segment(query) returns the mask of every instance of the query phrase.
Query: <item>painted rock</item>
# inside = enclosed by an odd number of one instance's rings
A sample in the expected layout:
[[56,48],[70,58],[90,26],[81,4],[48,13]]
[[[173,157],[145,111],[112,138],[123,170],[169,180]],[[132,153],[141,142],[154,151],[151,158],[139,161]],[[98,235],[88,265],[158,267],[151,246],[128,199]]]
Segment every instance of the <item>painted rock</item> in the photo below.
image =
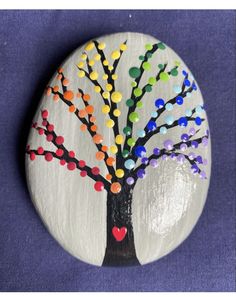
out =
[[29,190],[35,207],[50,233],[67,251],[77,258],[91,264],[101,266],[117,266],[142,265],[158,259],[172,251],[188,236],[201,214],[206,198],[210,177],[211,155],[208,122],[203,100],[199,87],[192,73],[176,53],[162,42],[150,36],[134,33],[120,33],[94,39],[76,50],[69,57],[58,69],[46,89],[34,118],[26,149],[26,172]]

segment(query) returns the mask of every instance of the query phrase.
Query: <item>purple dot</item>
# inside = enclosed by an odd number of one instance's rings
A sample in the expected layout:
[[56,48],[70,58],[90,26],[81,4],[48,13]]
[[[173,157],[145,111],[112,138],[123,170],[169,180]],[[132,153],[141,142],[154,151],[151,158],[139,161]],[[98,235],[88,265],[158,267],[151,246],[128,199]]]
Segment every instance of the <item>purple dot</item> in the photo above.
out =
[[200,178],[205,179],[206,179],[206,175],[205,171],[201,171],[200,174]]
[[194,174],[198,173],[199,169],[197,165],[195,164],[194,163],[191,167],[193,175]]
[[154,168],[156,168],[158,165],[158,163],[156,159],[151,159],[150,162],[150,166]]
[[194,160],[196,155],[194,154],[196,153],[190,152],[188,155],[188,156],[190,160]]
[[163,160],[167,160],[168,158],[169,157],[165,154],[163,154],[162,159]]
[[146,165],[147,165],[149,161],[148,158],[145,157],[141,159],[141,162]]
[[126,183],[129,185],[132,185],[134,182],[134,178],[133,177],[129,177],[126,179]]
[[180,145],[180,150],[184,151],[188,148],[187,144],[184,143]]
[[163,144],[164,144],[164,147],[168,150],[174,149],[173,148],[173,141],[169,139],[167,140],[165,140]]
[[201,156],[200,155],[196,157],[196,161],[200,164],[203,164],[203,161]]
[[189,133],[190,135],[194,135],[196,132],[195,127],[194,129],[193,127],[189,129]]
[[137,172],[137,177],[142,179],[145,178],[146,174],[144,169],[139,169]]
[[183,142],[187,142],[189,139],[189,138],[188,134],[183,134],[181,135],[181,139]]
[[192,141],[191,144],[192,149],[193,148],[197,148],[198,146],[198,142],[196,141]]
[[177,157],[177,162],[181,163],[182,164],[185,160],[185,156],[183,154],[179,154]]
[[155,155],[159,155],[160,153],[160,149],[156,148],[153,149],[153,154]]
[[207,159],[203,159],[203,165],[207,165],[208,163]]
[[202,140],[202,142],[203,146],[207,146],[208,144],[208,138],[207,137],[203,137]]
[[172,158],[170,159],[175,159],[176,158],[176,154],[175,153],[171,153],[170,157]]

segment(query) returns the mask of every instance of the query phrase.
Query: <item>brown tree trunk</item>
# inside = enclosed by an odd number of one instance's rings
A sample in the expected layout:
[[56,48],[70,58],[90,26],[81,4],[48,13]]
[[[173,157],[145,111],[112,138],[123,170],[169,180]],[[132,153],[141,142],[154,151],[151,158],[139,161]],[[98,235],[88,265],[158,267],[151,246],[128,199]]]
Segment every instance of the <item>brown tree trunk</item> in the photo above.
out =
[[[107,244],[104,258],[102,266],[123,266],[140,265],[136,255],[135,247],[134,242],[134,236],[133,232],[131,212],[132,196],[133,191],[124,186],[119,194],[114,194],[108,191],[107,200]],[[118,241],[112,233],[113,227],[121,228],[124,227],[127,229],[126,235],[122,240]]]

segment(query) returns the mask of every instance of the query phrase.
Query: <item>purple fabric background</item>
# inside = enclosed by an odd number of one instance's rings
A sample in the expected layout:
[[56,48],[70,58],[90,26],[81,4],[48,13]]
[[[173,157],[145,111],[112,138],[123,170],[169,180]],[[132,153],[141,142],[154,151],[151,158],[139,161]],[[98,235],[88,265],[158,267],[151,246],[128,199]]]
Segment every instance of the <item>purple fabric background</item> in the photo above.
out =
[[[0,238],[0,291],[231,291],[235,290],[235,169],[235,18],[235,11],[12,11],[0,11],[0,76],[1,80],[0,103]],[[75,259],[62,249],[47,232],[33,207],[26,187],[24,173],[24,148],[29,126],[44,88],[57,67],[71,51],[92,37],[119,31],[135,31],[151,34],[166,43],[177,52],[192,70],[201,88],[207,107],[213,146],[213,161],[211,182],[208,198],[202,215],[195,229],[184,243],[172,253],[157,262],[142,267],[124,268],[100,268],[88,265]]]

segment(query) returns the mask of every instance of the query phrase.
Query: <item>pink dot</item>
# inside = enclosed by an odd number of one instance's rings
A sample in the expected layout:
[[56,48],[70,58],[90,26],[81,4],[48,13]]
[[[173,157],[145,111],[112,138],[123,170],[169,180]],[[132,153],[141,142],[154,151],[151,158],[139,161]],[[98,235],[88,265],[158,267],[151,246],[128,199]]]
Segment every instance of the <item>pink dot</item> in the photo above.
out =
[[42,123],[43,126],[47,126],[47,122],[48,124],[47,120],[43,120]]
[[48,134],[46,138],[47,140],[47,141],[51,142],[53,139],[53,135],[52,134]]
[[35,128],[37,127],[37,122],[33,123],[32,122],[32,127]]
[[56,150],[56,155],[60,157],[64,154],[64,151],[63,150],[59,148],[59,149]]
[[70,162],[67,164],[67,168],[70,170],[74,170],[76,167],[76,163],[74,162]]
[[87,176],[87,172],[84,170],[83,169],[80,173],[80,176],[83,177]]
[[64,140],[65,139],[61,136],[57,136],[55,142],[56,140],[56,144],[60,145],[63,144]]
[[84,160],[80,160],[79,163],[79,167],[82,168],[86,166],[86,162]]
[[103,190],[104,190],[104,186],[103,182],[99,181],[97,181],[94,185],[94,189],[99,192]]
[[63,159],[62,160],[61,158],[60,163],[63,167],[66,163],[67,162]]
[[74,158],[75,156],[75,155],[74,151],[69,151],[68,155],[69,153],[69,157]]
[[42,118],[46,119],[47,118],[49,114],[47,110],[43,110],[42,113]]
[[52,154],[48,152],[48,153],[45,154],[45,160],[49,162],[53,159],[53,155]]
[[37,151],[39,155],[41,155],[45,152],[44,151],[43,147],[38,147]]
[[33,152],[30,152],[30,160],[33,160],[31,161],[35,160],[36,156],[37,155]]
[[50,124],[49,124],[47,128],[48,131],[51,132],[54,130],[54,125]]
[[93,167],[92,170],[92,174],[94,175],[98,175],[100,171],[101,170],[97,167]]
[[40,128],[38,130],[38,134],[41,135],[45,134],[44,133],[44,129]]

